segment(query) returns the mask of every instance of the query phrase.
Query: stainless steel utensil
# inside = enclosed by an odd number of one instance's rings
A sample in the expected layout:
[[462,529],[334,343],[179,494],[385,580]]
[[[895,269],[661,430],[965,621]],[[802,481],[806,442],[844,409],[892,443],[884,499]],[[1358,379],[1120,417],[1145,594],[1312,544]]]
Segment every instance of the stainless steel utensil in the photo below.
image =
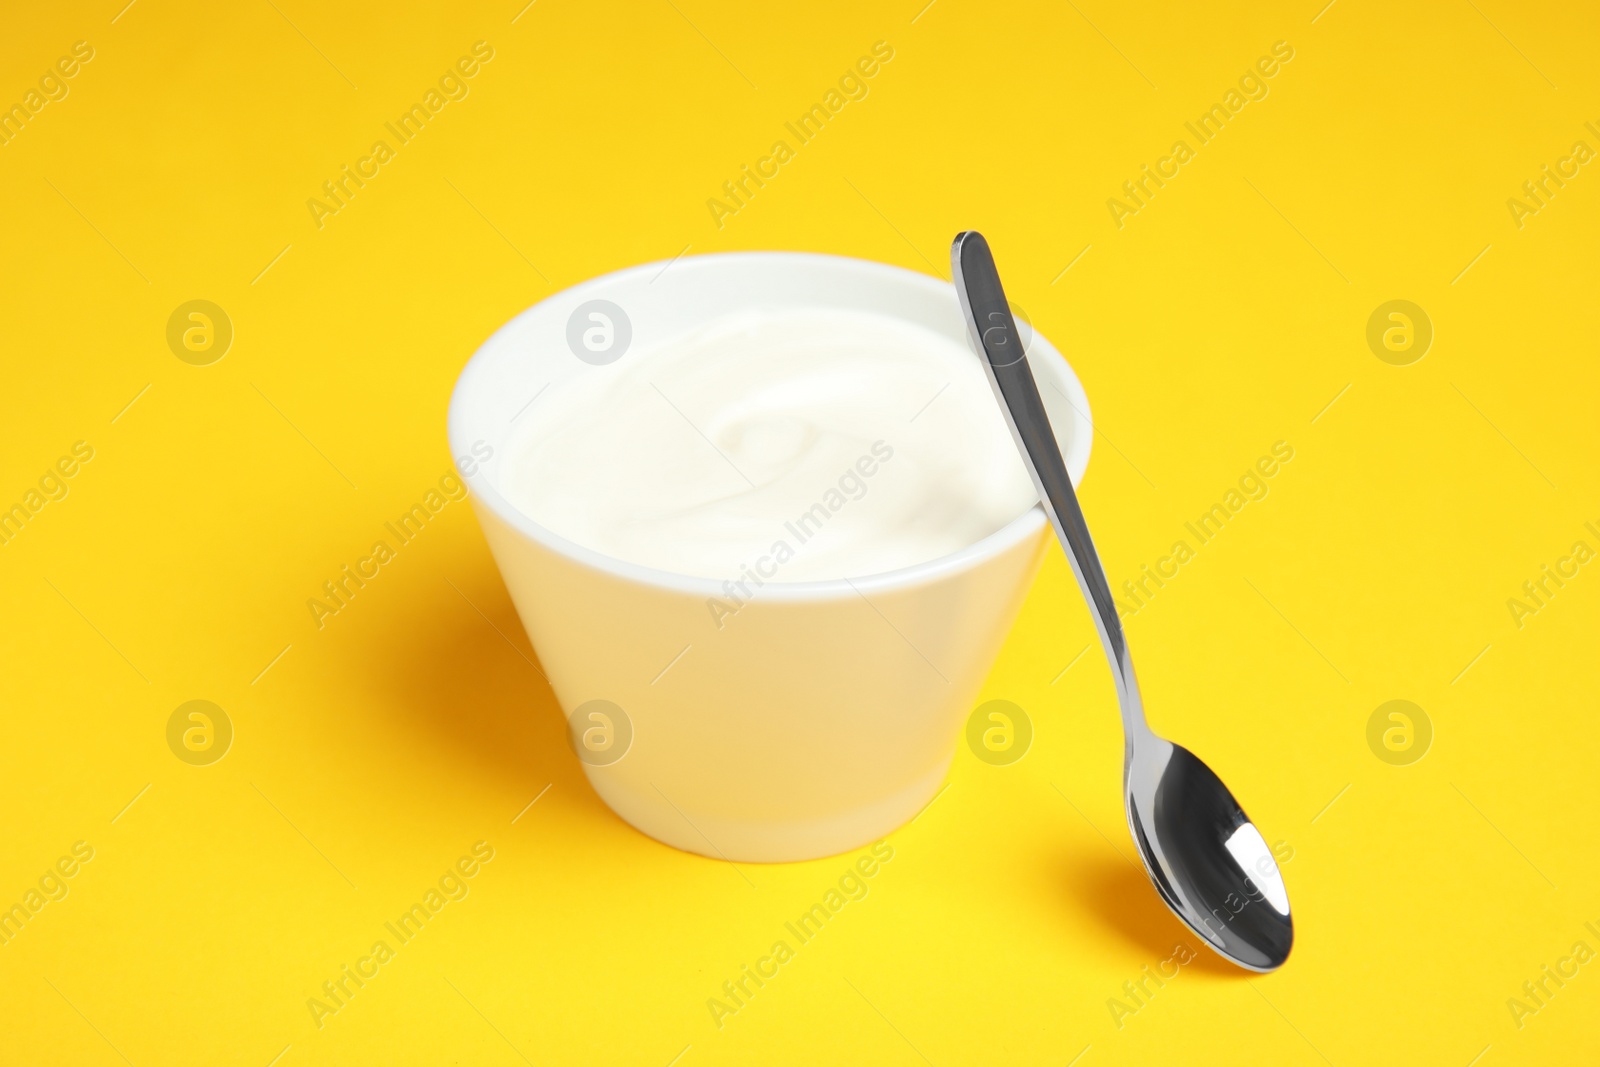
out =
[[1130,832],[1156,890],[1175,914],[1222,956],[1244,968],[1265,973],[1283,965],[1293,945],[1293,926],[1286,890],[1270,848],[1221,780],[1193,753],[1154,734],[1148,726],[1127,645],[1112,596],[1029,366],[987,242],[974,230],[957,235],[951,252],[954,282],[990,382],[1039,495],[1092,612],[1114,678],[1125,734],[1124,795]]

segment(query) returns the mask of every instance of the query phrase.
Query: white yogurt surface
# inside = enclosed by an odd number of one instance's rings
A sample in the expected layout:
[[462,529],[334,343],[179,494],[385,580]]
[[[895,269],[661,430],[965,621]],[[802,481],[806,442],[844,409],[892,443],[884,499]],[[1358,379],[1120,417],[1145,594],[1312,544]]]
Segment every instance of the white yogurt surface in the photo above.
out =
[[636,343],[616,364],[590,367],[549,387],[517,421],[500,478],[500,493],[536,522],[571,541],[609,556],[666,571],[720,580],[756,573],[763,583],[862,577],[923,563],[961,549],[1000,529],[1035,503],[1034,491],[977,358],[967,346],[904,319],[868,312],[820,308],[743,311],[651,348]]

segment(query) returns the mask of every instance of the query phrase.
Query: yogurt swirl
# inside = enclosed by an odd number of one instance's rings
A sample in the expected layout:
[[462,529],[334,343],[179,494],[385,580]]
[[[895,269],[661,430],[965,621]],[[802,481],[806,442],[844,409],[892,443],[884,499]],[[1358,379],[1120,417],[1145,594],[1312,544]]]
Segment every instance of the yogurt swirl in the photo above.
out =
[[864,577],[938,559],[994,533],[1034,503],[1034,491],[977,360],[966,346],[914,322],[877,313],[830,308],[745,310],[653,347],[637,345],[619,362],[570,376],[551,386],[520,419],[511,439],[499,490],[514,506],[551,531],[607,556],[666,571],[723,581],[753,571],[768,581],[791,582]]

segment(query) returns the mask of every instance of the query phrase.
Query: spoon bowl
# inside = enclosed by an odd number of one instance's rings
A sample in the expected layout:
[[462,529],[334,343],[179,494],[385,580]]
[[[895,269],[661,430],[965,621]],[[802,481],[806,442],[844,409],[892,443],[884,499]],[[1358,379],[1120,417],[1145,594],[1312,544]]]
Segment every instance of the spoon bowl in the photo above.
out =
[[1224,784],[1206,764],[1188,750],[1151,734],[1130,750],[1124,772],[1128,822],[1144,866],[1158,892],[1174,913],[1218,952],[1243,968],[1261,972],[1275,970],[1286,961],[1293,943],[1293,927],[1286,890],[1270,848]]

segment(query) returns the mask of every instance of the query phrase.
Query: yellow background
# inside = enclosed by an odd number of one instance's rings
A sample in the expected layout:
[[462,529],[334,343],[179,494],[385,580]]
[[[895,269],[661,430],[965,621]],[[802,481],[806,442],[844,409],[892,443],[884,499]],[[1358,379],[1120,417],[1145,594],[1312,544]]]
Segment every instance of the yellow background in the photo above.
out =
[[[16,101],[79,39],[96,55],[0,154],[4,222],[0,504],[16,502],[79,439],[96,454],[1,552],[0,905],[18,901],[76,840],[95,855],[0,953],[5,1062],[95,1064],[779,1063],[1593,1063],[1600,965],[1592,961],[1519,1029],[1505,1003],[1600,924],[1596,701],[1600,568],[1590,564],[1519,629],[1506,602],[1600,524],[1595,323],[1600,177],[1592,163],[1519,230],[1505,202],[1600,123],[1595,14],[1583,5],[1302,3],[1239,11],[1081,1],[1008,8],[959,0],[781,6],[679,0],[393,5],[108,3],[14,7],[0,36],[0,102]],[[719,1031],[705,1004],[839,878],[850,858],[738,868],[661,847],[620,823],[588,789],[469,508],[453,504],[319,632],[305,602],[450,469],[443,417],[455,374],[488,333],[534,301],[598,273],[683,253],[790,247],[865,257],[944,275],[949,238],[969,226],[988,234],[1015,302],[1070,356],[1099,419],[1083,501],[1114,583],[1154,561],[1277,440],[1293,444],[1295,460],[1128,625],[1153,724],[1212,763],[1273,842],[1284,842],[1299,944],[1281,973],[1249,977],[1204,953],[1118,1028],[1106,1001],[1194,936],[1168,915],[1133,864],[1119,799],[1121,739],[1105,667],[1092,628],[1055,548],[983,693],[1025,707],[1038,736],[1020,763],[993,768],[962,747],[940,799],[889,839],[895,855],[854,902]],[[896,50],[869,88],[720,230],[705,204],[880,39]],[[428,927],[319,1030],[305,1004],[480,839],[496,856]],[[1105,204],[1280,39],[1295,59],[1138,214],[1116,228]],[[495,59],[345,207],[317,229],[305,204],[480,39]],[[1420,363],[1390,367],[1364,341],[1372,309],[1400,297],[1426,309],[1436,338]],[[189,767],[166,746],[168,716],[192,698],[225,708],[237,735],[220,763]],[[172,309],[199,297],[224,307],[237,335],[219,363],[180,363],[164,339]],[[1435,736],[1420,762],[1391,767],[1367,748],[1367,717],[1391,698],[1423,707]]]

